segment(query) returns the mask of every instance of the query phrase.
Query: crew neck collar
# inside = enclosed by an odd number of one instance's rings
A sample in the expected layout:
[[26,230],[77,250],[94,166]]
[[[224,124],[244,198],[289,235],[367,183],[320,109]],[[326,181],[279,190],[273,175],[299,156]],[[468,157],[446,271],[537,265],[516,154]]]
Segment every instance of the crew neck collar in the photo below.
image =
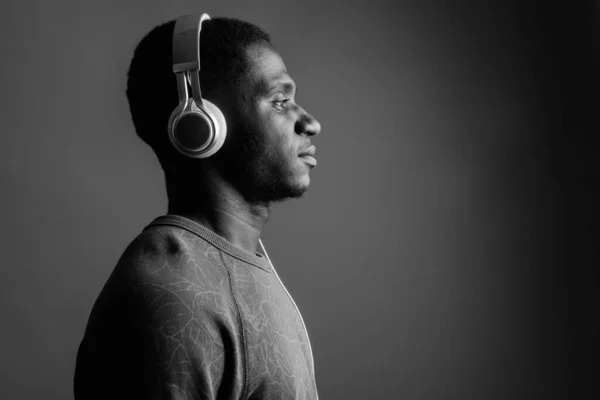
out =
[[153,220],[146,228],[153,226],[162,226],[166,225],[179,227],[199,236],[214,246],[233,257],[271,273],[272,268],[265,254],[262,254],[262,249],[255,254],[246,251],[236,246],[221,236],[215,233],[199,223],[190,219],[178,215],[170,214],[166,214]]

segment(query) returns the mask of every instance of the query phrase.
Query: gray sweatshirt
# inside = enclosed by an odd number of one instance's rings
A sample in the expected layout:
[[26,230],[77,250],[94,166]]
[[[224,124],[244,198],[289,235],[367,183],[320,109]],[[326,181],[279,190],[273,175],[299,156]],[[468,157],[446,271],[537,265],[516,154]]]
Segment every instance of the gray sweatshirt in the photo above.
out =
[[167,215],[156,219],[128,246],[94,304],[77,357],[74,385],[75,399],[282,399],[318,400],[314,374],[313,360],[307,334],[299,312],[265,255],[247,253],[194,221],[179,216]]

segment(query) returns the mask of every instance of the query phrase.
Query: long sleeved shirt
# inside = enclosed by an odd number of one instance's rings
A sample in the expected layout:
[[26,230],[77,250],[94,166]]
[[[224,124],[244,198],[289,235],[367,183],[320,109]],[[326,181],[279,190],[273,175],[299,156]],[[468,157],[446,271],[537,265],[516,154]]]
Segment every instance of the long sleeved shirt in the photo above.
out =
[[296,399],[317,400],[318,396],[315,382],[313,360],[307,333],[298,310],[265,255],[246,252],[194,221],[176,215],[167,215],[154,219],[126,249],[94,304],[77,357],[74,386],[76,400],[93,399]]

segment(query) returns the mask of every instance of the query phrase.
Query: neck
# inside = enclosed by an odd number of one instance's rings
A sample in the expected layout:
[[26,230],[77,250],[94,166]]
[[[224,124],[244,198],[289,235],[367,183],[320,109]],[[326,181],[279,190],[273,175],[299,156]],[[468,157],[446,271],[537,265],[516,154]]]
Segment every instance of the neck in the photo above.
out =
[[256,253],[260,236],[269,215],[269,204],[250,204],[244,198],[234,187],[217,174],[204,174],[198,182],[193,184],[179,182],[167,179],[167,186],[169,201],[168,213],[183,216],[201,224],[238,247],[252,254]]

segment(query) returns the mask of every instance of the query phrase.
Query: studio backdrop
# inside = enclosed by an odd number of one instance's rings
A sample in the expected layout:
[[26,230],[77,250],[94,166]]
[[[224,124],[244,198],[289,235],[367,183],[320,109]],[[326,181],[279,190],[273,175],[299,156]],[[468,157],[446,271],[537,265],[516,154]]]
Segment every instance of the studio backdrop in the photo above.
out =
[[166,212],[167,201],[162,172],[153,152],[135,134],[125,95],[126,73],[134,46],[153,26],[183,14],[203,12],[247,20],[268,31],[298,86],[298,101],[322,123],[322,133],[314,139],[319,163],[312,173],[311,189],[302,199],[275,205],[262,237],[271,258],[301,310],[311,338],[320,399],[559,399],[573,381],[568,363],[572,340],[569,305],[573,282],[564,264],[565,228],[571,221],[565,204],[581,189],[565,168],[573,158],[561,132],[568,124],[570,86],[563,56],[565,42],[559,39],[573,15],[529,2],[428,1],[192,1],[122,0],[118,1],[36,0],[10,3],[2,12],[0,110],[2,117],[2,144],[0,148],[1,271],[0,280],[0,397],[7,399],[71,399],[75,357],[91,307],[125,247],[153,218]]

